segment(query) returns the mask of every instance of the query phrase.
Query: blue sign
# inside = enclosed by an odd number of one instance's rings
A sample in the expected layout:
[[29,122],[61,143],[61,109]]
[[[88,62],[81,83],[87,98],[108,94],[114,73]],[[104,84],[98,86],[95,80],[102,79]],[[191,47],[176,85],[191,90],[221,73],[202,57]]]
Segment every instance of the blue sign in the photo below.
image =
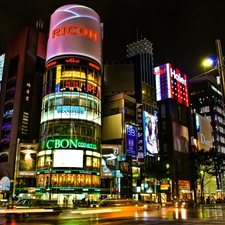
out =
[[126,125],[126,143],[127,143],[126,147],[127,151],[126,150],[127,154],[128,155],[132,156],[132,159],[136,159],[136,128],[134,128],[134,127],[130,125]]

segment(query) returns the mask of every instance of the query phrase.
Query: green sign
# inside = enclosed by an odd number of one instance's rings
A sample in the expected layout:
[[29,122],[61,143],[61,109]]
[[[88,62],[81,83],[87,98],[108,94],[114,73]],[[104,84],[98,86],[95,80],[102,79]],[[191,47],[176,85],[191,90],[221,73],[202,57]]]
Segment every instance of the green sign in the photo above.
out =
[[83,142],[79,142],[78,139],[56,139],[52,140],[48,140],[46,143],[46,148],[50,150],[55,149],[67,149],[82,148],[86,148],[97,149],[97,148],[96,144],[89,143]]

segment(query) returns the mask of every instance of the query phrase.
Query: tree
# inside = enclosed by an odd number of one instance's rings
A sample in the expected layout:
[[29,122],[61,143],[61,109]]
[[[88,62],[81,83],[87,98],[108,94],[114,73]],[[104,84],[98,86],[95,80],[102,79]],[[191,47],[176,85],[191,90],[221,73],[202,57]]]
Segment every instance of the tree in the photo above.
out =
[[[195,185],[195,191],[197,188],[197,181],[200,181],[201,189],[201,203],[203,203],[203,198],[204,188],[210,181],[210,179],[211,177],[216,175],[216,165],[215,161],[216,157],[216,152],[215,148],[210,148],[209,150],[201,149],[202,150],[197,150],[197,149],[191,154],[192,164],[192,174]],[[210,175],[209,176],[208,175],[206,179],[206,174]],[[195,195],[196,197],[196,192]]]

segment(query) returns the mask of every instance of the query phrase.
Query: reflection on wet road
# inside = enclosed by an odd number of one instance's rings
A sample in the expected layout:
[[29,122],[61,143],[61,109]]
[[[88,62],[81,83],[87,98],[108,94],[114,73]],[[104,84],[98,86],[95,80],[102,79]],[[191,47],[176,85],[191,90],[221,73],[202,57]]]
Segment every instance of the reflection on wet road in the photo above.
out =
[[68,209],[63,212],[62,215],[56,216],[33,216],[29,218],[25,219],[23,217],[15,218],[9,215],[6,217],[3,215],[0,216],[0,225],[35,225],[39,224],[44,225],[95,225],[99,224],[104,225],[114,225],[121,224],[126,225],[133,224],[137,225],[158,224],[158,225],[162,224],[166,225],[167,224],[199,224],[197,225],[206,224],[225,224],[225,205],[214,205],[208,206],[199,206],[193,209],[174,208],[174,207],[163,208],[160,210],[151,211],[147,211],[115,209],[110,210],[106,209],[78,210],[72,211]]

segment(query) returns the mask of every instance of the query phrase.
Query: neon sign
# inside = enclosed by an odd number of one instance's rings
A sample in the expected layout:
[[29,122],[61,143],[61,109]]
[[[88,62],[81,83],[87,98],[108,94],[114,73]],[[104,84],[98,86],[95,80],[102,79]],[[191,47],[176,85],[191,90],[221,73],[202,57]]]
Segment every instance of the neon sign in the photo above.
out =
[[171,67],[171,77],[173,77],[173,78],[181,83],[186,86],[186,79],[184,79],[183,76],[182,78],[180,73],[178,74],[177,74],[175,69],[174,71]]
[[94,68],[99,71],[100,69],[100,67],[95,64],[90,62],[89,65],[89,66]]
[[186,74],[181,74],[180,70],[176,68],[175,68],[169,63],[162,65],[154,68],[154,73],[156,80],[156,90],[157,94],[156,96],[158,101],[171,98],[182,104],[186,105],[187,107],[189,106],[188,93],[188,89],[187,78]]
[[98,33],[92,30],[82,26],[78,26],[70,25],[69,26],[57,28],[52,31],[52,39],[55,39],[53,38],[65,35],[71,35],[86,36],[96,41],[98,40]]
[[57,61],[55,61],[48,63],[46,66],[46,68],[48,68],[57,64]]
[[77,58],[73,58],[73,57],[71,58],[64,58],[53,61],[47,64],[46,65],[46,69],[47,69],[54,66],[61,64],[75,64],[87,66],[91,67],[96,70],[100,71],[101,70],[100,66],[92,62],[91,62],[88,60]]
[[80,59],[69,58],[71,59],[67,59],[66,62],[67,63],[80,63]]
[[72,149],[82,147],[82,148],[86,148],[97,149],[97,148],[96,144],[89,143],[83,142],[79,142],[78,139],[55,139],[53,140],[48,140],[46,143],[46,148],[50,150],[51,149]]

